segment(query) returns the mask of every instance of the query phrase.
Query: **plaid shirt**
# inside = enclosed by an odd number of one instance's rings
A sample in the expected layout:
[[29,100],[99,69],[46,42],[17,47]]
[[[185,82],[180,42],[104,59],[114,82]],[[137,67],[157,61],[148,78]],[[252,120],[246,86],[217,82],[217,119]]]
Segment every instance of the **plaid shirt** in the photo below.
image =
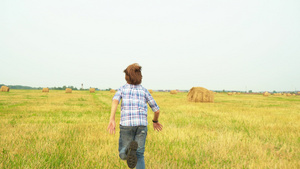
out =
[[126,84],[125,85],[120,87],[116,93],[113,98],[113,100],[117,100],[120,102],[121,98],[122,99],[121,108],[121,114],[120,125],[125,126],[147,126],[148,122],[147,121],[147,102],[151,108],[153,112],[155,112],[159,110],[159,108],[155,101],[147,89],[140,85],[136,85]]

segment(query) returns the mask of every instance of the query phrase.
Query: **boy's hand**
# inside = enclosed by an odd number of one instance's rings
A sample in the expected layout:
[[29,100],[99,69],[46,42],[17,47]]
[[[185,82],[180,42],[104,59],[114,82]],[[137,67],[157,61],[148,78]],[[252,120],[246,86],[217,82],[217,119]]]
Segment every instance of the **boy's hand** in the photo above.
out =
[[115,130],[116,122],[113,120],[112,119],[109,123],[107,130],[108,130],[110,134],[115,134]]
[[153,123],[154,130],[161,131],[163,127],[163,125],[158,122],[157,123]]

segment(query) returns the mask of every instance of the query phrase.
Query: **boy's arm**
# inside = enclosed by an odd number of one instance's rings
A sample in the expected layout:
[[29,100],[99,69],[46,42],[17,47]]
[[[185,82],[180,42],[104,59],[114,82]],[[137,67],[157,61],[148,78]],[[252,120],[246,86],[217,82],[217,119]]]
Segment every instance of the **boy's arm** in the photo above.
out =
[[163,127],[158,121],[159,115],[160,113],[159,108],[157,104],[151,95],[148,91],[147,89],[146,94],[147,97],[146,98],[149,105],[154,113],[153,124],[154,130],[161,131]]
[[154,113],[153,124],[154,130],[161,131],[163,127],[162,124],[159,123],[158,120],[159,115],[160,111],[158,110],[155,112]]
[[158,109],[155,113],[154,111],[154,116],[153,121],[158,121],[160,111]]
[[115,116],[118,104],[119,104],[119,101],[114,99],[112,102],[111,110],[111,114],[109,124],[107,130],[108,130],[110,134],[115,134],[115,128],[116,124],[115,120]]

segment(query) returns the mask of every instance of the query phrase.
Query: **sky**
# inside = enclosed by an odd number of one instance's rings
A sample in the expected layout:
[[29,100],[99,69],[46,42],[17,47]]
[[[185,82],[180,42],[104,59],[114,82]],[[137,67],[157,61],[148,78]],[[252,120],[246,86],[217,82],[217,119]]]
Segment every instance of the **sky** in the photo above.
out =
[[142,85],[149,89],[172,89],[188,90],[193,87],[204,87],[210,90],[271,91],[289,91],[300,90],[300,0],[294,0],[202,0],[153,0],[149,1],[137,0],[53,0],[49,1],[27,0],[1,0],[0,5],[0,84],[13,85],[22,85],[36,87],[51,87],[74,86],[78,88],[83,84],[84,88],[94,87],[102,89],[113,88],[117,89],[126,83],[123,71],[127,66],[133,63],[139,63],[142,67],[143,80]]

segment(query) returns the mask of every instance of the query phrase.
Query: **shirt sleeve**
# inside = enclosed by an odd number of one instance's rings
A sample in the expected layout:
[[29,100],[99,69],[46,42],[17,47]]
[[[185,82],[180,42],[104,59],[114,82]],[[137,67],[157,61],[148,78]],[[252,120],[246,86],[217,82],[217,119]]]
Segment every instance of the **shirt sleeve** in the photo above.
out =
[[153,112],[155,112],[159,110],[159,107],[156,102],[148,91],[149,90],[144,91],[146,92],[146,100]]
[[118,100],[120,103],[120,101],[122,97],[122,92],[120,91],[122,91],[120,87],[117,92],[115,94],[112,100]]

